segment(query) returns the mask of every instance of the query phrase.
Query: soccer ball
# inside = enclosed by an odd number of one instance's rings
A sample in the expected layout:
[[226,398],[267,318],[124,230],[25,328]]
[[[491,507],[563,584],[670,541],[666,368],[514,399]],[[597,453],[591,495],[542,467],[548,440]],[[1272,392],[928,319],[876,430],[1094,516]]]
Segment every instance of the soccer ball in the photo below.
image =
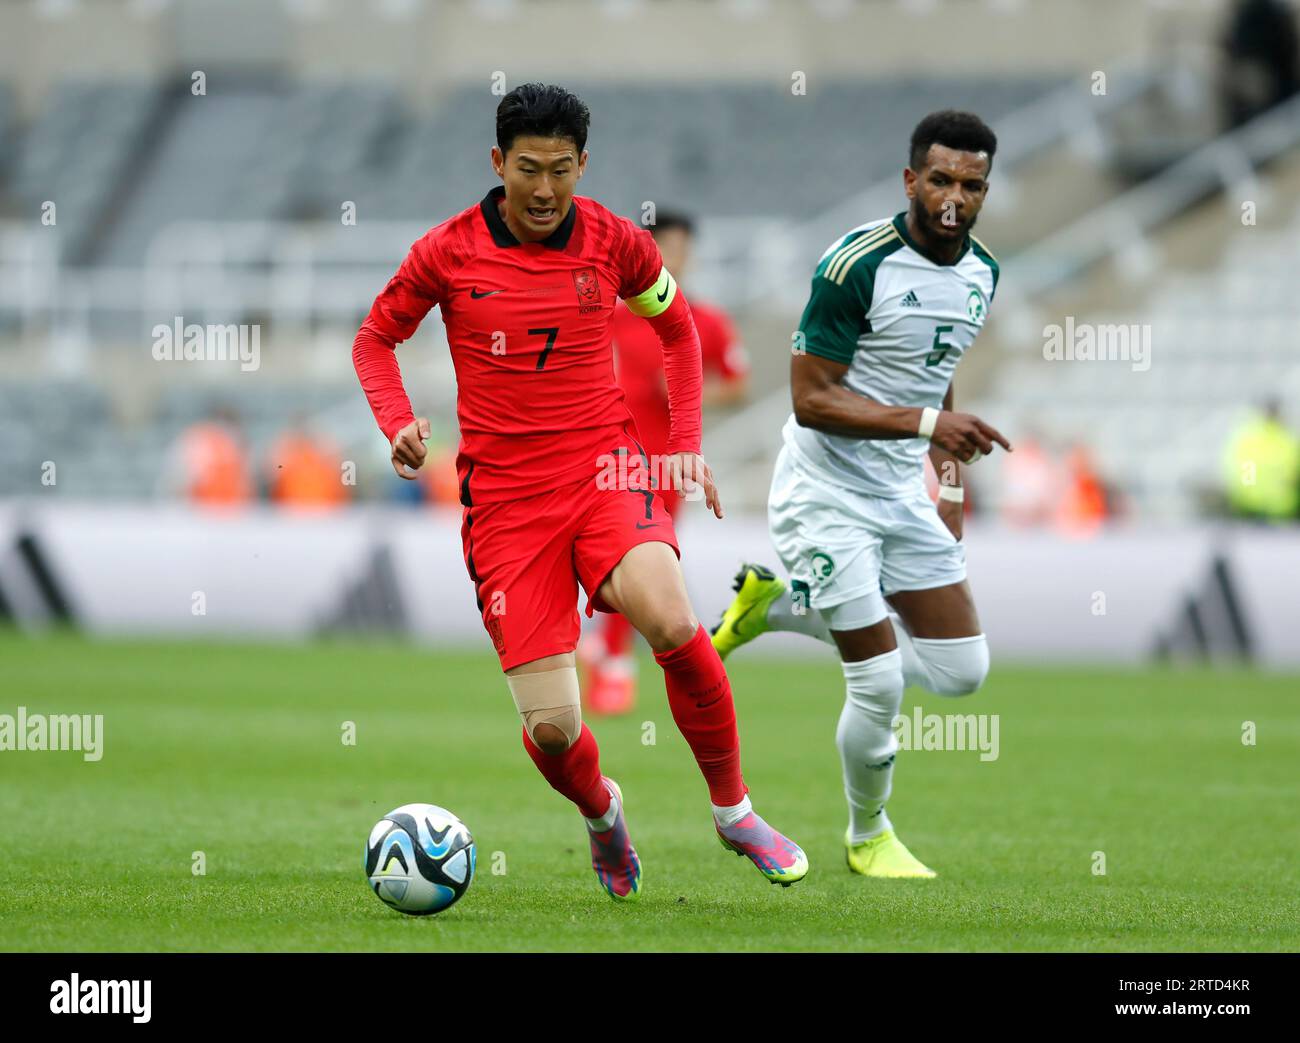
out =
[[410,915],[429,915],[447,909],[463,896],[473,879],[476,851],[471,833],[457,816],[442,808],[429,804],[414,803],[401,806],[390,812],[371,829],[365,850],[364,865],[370,886],[381,900],[394,909]]

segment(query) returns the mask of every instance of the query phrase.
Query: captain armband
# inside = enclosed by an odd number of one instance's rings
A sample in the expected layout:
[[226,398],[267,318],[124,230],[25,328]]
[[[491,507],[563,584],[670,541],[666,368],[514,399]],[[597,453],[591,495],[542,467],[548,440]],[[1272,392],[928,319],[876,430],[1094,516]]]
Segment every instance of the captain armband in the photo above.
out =
[[643,318],[652,318],[666,311],[672,305],[677,293],[677,283],[666,267],[661,267],[658,277],[650,287],[635,297],[627,298],[625,302],[631,312]]

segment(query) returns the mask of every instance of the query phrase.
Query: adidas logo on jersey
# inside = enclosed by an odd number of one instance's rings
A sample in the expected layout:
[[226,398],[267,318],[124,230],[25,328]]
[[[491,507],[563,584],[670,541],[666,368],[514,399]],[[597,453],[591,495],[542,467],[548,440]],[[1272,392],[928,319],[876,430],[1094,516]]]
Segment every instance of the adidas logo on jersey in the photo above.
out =
[[921,307],[921,303],[913,290],[909,290],[903,298],[901,302],[901,306],[908,307]]

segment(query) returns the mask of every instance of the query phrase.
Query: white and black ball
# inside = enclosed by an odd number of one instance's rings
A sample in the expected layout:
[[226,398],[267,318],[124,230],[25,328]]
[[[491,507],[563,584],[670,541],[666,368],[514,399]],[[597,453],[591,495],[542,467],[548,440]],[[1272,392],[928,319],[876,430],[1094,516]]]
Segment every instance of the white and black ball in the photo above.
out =
[[447,909],[462,897],[472,882],[477,851],[469,830],[459,818],[443,808],[429,804],[414,803],[401,806],[390,812],[372,828],[366,846],[364,864],[370,887],[381,900],[394,909],[410,915],[430,915]]

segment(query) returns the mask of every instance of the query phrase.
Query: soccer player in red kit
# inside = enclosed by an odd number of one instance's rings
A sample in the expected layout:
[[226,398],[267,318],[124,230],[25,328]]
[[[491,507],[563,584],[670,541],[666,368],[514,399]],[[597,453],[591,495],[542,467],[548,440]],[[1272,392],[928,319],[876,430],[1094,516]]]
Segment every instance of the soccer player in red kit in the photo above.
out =
[[[375,302],[353,345],[354,365],[400,476],[411,479],[426,457],[429,420],[413,416],[393,349],[411,336],[431,307],[440,308],[456,373],[463,550],[483,618],[523,724],[523,745],[541,773],[584,816],[597,880],[615,900],[635,899],[641,889],[641,864],[628,833],[621,791],[601,770],[596,741],[582,721],[574,652],[579,632],[578,585],[587,592],[587,610],[618,611],[647,639],[664,671],[669,707],[707,782],[717,835],[724,847],[749,858],[769,881],[789,885],[807,874],[805,853],[753,812],[742,773],[732,693],[721,662],[685,593],[671,518],[650,483],[652,470],[664,474],[660,487],[682,495],[697,481],[717,518],[723,513],[708,465],[700,456],[701,351],[689,310],[649,233],[574,191],[587,162],[588,110],[579,98],[557,87],[526,83],[507,94],[498,105],[492,167],[504,184],[420,238]],[[610,327],[617,298],[656,327],[672,406],[670,432],[662,468],[648,460],[614,377]]]
[[[613,327],[616,376],[643,444],[651,458],[666,456],[670,431],[670,400],[665,380],[662,346],[654,328],[622,303],[615,308]],[[635,705],[636,683],[631,624],[619,613],[604,613],[578,646],[579,659],[584,669],[585,708],[596,714],[629,713]],[[747,357],[725,310],[692,298],[689,308],[699,337],[704,376],[703,405],[730,405],[746,398],[749,370]],[[664,266],[680,280],[689,266],[694,229],[690,216],[659,208],[649,229],[660,251]],[[663,503],[674,520],[684,500],[678,496],[666,496]]]

